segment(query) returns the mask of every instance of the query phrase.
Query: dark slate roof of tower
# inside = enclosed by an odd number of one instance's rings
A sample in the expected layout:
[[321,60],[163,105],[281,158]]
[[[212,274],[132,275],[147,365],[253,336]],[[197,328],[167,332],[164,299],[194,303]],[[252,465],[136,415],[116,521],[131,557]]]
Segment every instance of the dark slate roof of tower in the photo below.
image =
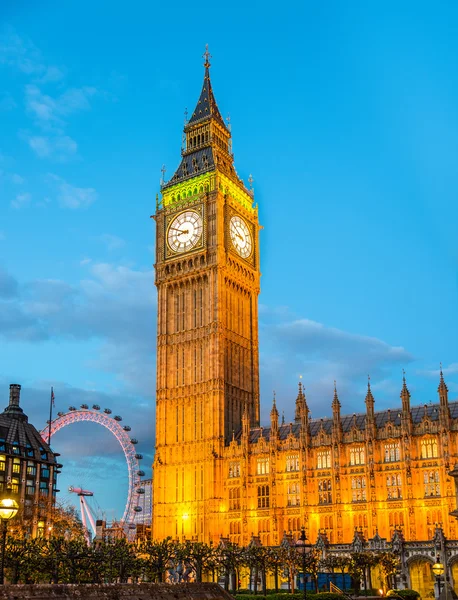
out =
[[195,109],[187,125],[194,124],[211,116],[217,120],[226,130],[227,128],[219,110],[213,93],[209,71],[209,65],[206,64],[203,84],[201,93]]
[[184,155],[180,164],[172,178],[165,184],[161,187],[164,189],[177,183],[205,172],[213,170],[215,166],[213,151],[210,145],[199,149],[194,152]]
[[[412,420],[414,424],[420,424],[426,414],[431,421],[435,421],[439,420],[439,404],[429,404],[425,405],[416,406],[411,409]],[[392,422],[394,426],[399,427],[401,423],[401,407],[394,409],[389,409],[375,413],[376,428],[383,428],[388,422]],[[356,426],[358,430],[365,430],[366,424],[366,413],[358,413],[356,414],[343,416],[341,420],[343,433],[351,431],[356,421]],[[327,417],[325,418],[312,419],[310,422],[310,432],[312,437],[317,436],[322,428],[325,433],[329,435],[332,433],[332,426],[333,422],[332,418]],[[285,441],[292,431],[294,437],[299,437],[301,426],[299,423],[285,423],[280,426],[278,432],[278,438]],[[250,443],[256,443],[260,437],[262,432],[262,436],[266,441],[270,441],[270,427],[265,428],[258,427],[250,429]],[[458,419],[458,401],[449,403],[450,413],[452,419]],[[242,433],[240,430],[235,437],[236,440],[240,440]]]
[[[10,387],[10,399],[9,404],[0,415],[0,443],[6,443],[5,453],[17,453],[13,451],[13,447],[19,447],[24,450],[33,450],[33,458],[40,461],[55,462],[55,458],[48,444],[41,438],[40,434],[34,426],[28,422],[28,418],[19,405],[19,400],[20,386],[13,383]],[[43,457],[46,453],[46,458]],[[20,453],[24,456],[23,452]]]

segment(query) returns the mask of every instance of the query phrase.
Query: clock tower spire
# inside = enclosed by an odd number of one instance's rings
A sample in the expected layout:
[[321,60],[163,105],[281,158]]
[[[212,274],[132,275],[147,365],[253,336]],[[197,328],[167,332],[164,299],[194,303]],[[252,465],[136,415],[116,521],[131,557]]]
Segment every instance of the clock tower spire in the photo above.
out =
[[241,430],[244,406],[251,426],[259,424],[258,321],[258,297],[260,285],[258,231],[258,215],[251,193],[237,175],[230,150],[230,132],[223,120],[214,96],[210,79],[210,54],[206,48],[204,80],[198,102],[184,128],[185,140],[181,161],[172,178],[161,186],[162,197],[156,212],[156,281],[158,301],[156,428],[153,503],[153,537],[158,540],[172,534],[181,537],[195,536],[202,541],[217,540],[223,484],[221,463],[224,448],[230,443],[233,433]]

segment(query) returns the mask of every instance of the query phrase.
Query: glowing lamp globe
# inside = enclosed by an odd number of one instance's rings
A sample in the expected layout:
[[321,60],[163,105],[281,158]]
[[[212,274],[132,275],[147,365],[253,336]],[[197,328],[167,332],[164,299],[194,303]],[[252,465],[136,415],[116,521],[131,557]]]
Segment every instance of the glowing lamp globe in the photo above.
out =
[[432,566],[432,570],[435,576],[441,576],[444,572],[444,566],[442,563],[438,562],[437,562]]
[[10,498],[4,498],[0,500],[0,519],[7,521],[15,517],[18,511],[19,507],[18,503],[14,499]]

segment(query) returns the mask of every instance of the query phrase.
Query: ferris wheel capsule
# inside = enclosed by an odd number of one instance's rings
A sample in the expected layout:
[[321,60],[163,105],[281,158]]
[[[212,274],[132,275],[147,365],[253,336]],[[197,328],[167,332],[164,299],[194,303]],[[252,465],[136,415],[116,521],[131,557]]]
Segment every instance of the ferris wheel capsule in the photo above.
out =
[[95,404],[91,407],[95,410],[100,410],[100,406],[97,404]]
[[109,415],[110,414],[112,413],[112,410],[108,408],[105,408],[104,411],[104,413]]
[[81,404],[80,407],[82,409],[87,409],[89,408],[87,404]]
[[135,454],[135,458],[138,460],[142,460],[143,459],[143,455],[139,453],[137,454]]
[[137,488],[136,492],[138,493],[136,494],[143,494],[145,493],[145,489],[140,487],[141,488]]
[[127,425],[126,425],[124,426],[123,427],[124,431],[128,432],[131,431],[131,427]]
[[135,506],[134,509],[134,511],[138,513],[141,512],[142,512],[142,507],[138,506]]
[[137,474],[140,478],[141,477],[145,476],[145,474],[144,470],[139,470],[138,472],[137,470]]
[[71,411],[75,411],[77,410],[76,407],[72,406],[69,406],[69,409],[67,410]]
[[115,418],[113,419],[119,422],[122,421],[122,417],[118,415],[116,415],[112,418]]
[[139,444],[138,443],[138,439],[134,438],[133,438],[130,440],[133,445]]

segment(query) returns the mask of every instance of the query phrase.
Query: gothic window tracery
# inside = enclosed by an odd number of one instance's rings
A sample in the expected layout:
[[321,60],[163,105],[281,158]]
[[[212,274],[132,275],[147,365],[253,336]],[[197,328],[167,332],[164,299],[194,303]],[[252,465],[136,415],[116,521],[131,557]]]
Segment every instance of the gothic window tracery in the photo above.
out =
[[387,495],[388,499],[402,499],[402,484],[401,473],[396,474],[390,474],[386,476]]
[[237,462],[230,462],[229,465],[229,478],[236,478],[240,477],[240,464],[237,460]]
[[319,469],[323,469],[330,468],[331,466],[331,451],[329,450],[322,450],[317,452],[317,468]]
[[352,466],[355,465],[364,465],[365,463],[365,450],[364,446],[356,446],[351,448],[350,449],[350,463]]
[[352,501],[355,502],[362,501],[366,501],[366,477],[361,476],[351,478],[352,496]]
[[289,483],[287,486],[287,506],[300,506],[300,491],[298,483]]
[[424,471],[424,493],[425,497],[433,497],[441,495],[440,490],[440,476],[438,470],[433,470],[429,471]]
[[321,479],[318,483],[318,490],[319,504],[328,504],[332,503],[332,484],[331,479]]
[[384,463],[395,462],[400,462],[400,446],[399,442],[393,442],[385,444],[384,449]]
[[269,508],[270,506],[270,489],[268,485],[264,486],[258,486],[257,491],[257,507],[260,508]]
[[256,474],[258,475],[262,475],[269,474],[269,458],[259,458],[261,459],[257,459],[257,463]]
[[427,438],[421,440],[421,459],[435,458],[439,457],[438,456],[438,446],[437,439],[433,438]]
[[297,454],[291,454],[286,456],[286,471],[289,472],[298,472],[299,470],[299,455]]
[[229,491],[229,510],[240,510],[240,488],[236,487],[238,488],[230,488]]

